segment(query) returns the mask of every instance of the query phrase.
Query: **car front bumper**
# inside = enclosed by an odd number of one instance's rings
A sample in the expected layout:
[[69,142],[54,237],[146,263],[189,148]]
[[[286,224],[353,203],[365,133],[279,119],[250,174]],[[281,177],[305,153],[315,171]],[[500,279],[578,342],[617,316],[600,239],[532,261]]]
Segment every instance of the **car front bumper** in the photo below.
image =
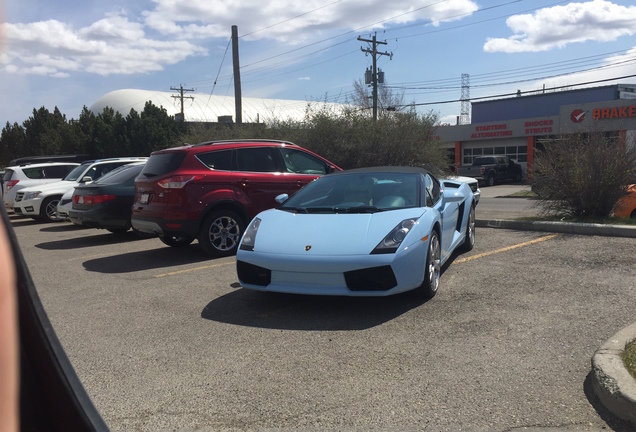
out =
[[420,286],[424,280],[425,264],[428,242],[422,242],[416,246],[392,254],[378,254],[343,256],[305,256],[278,254],[266,254],[253,251],[238,250],[237,255],[237,272],[239,281],[244,288],[262,291],[302,294],[345,296],[387,296],[411,290]]

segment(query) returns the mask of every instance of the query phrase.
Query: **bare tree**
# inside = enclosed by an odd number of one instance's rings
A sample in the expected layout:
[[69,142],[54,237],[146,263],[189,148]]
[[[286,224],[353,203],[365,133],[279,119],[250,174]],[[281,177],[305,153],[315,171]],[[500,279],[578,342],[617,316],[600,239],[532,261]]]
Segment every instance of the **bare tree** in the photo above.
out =
[[[382,115],[395,111],[404,111],[409,108],[404,103],[404,92],[396,94],[391,87],[384,85],[380,85],[378,89],[378,112]],[[350,101],[347,97],[347,103],[360,107],[367,110],[372,110],[372,99],[370,90],[370,86],[366,85],[362,79],[353,82],[354,90]]]

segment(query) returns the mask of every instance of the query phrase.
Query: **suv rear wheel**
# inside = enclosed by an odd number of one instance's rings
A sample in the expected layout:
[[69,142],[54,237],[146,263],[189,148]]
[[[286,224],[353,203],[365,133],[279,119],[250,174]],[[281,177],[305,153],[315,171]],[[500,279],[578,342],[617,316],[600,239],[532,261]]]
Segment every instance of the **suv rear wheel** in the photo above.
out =
[[242,235],[245,229],[242,219],[235,213],[229,210],[216,210],[206,217],[202,224],[198,239],[200,245],[203,250],[214,257],[223,257],[235,254]]

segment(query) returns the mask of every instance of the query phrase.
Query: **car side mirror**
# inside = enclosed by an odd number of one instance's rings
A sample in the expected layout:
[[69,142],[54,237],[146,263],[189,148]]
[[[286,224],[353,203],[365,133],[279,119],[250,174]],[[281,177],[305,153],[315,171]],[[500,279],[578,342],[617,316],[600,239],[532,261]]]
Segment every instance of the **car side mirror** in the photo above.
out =
[[83,183],[91,182],[92,181],[92,177],[88,176],[84,176],[81,180],[82,184]]
[[281,194],[275,197],[275,201],[280,204],[281,204],[286,201],[289,197],[289,195],[287,194]]

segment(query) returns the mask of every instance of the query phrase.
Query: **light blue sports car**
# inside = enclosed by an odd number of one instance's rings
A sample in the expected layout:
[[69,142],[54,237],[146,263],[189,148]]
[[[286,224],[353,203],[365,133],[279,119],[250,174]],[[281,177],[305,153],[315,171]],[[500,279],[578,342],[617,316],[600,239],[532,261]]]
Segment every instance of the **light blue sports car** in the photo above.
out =
[[441,267],[457,249],[472,250],[475,240],[475,198],[467,183],[450,180],[439,180],[425,169],[410,167],[378,167],[344,171],[320,177],[297,192],[290,199],[285,194],[276,198],[281,204],[278,208],[261,212],[250,223],[244,234],[237,252],[237,274],[242,287],[254,290],[303,294],[357,296],[386,296],[416,289],[421,297],[432,298],[438,290]]

